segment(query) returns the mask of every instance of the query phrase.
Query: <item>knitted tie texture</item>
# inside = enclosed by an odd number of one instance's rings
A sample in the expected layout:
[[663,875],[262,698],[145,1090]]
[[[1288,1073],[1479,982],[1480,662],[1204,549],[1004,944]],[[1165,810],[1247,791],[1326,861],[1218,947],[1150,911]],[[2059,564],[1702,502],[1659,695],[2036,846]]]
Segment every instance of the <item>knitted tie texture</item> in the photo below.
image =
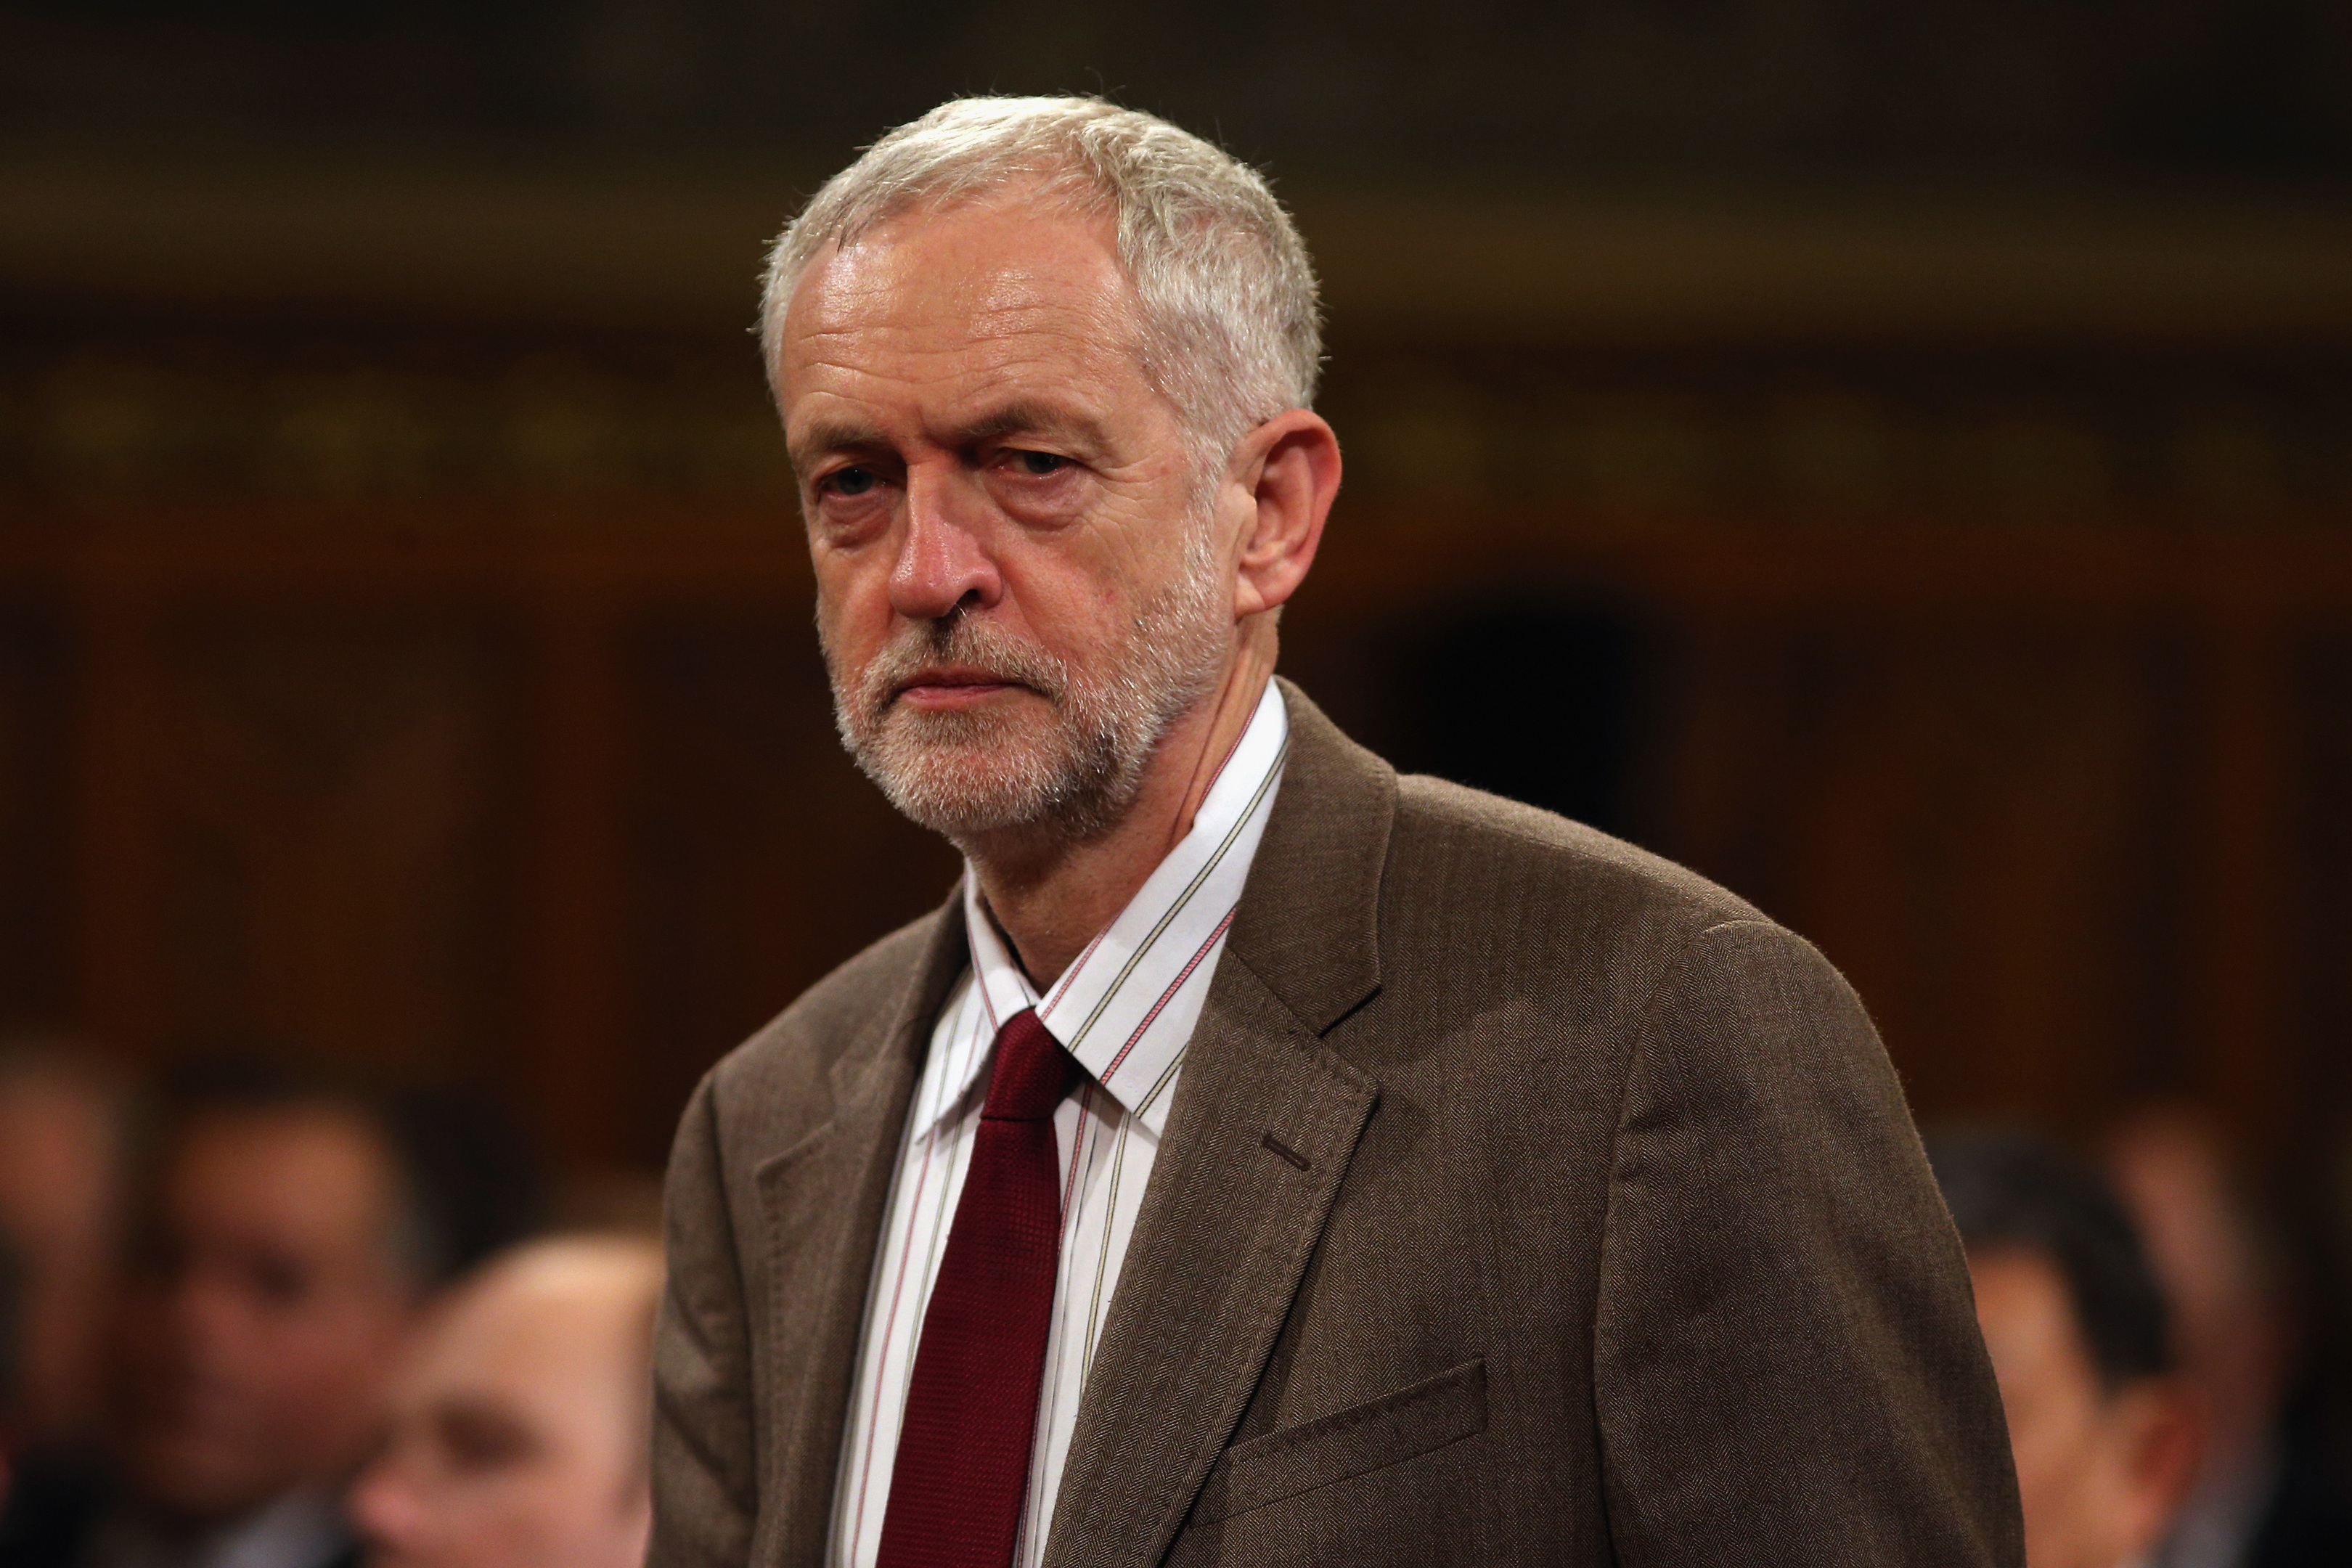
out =
[[1052,1118],[1079,1069],[1031,1009],[1009,1018],[997,1035],[992,1077],[967,1173],[924,1317],[894,1465],[877,1559],[878,1568],[1008,1568],[1022,1517],[1052,1312],[1061,1225],[1057,1150]]

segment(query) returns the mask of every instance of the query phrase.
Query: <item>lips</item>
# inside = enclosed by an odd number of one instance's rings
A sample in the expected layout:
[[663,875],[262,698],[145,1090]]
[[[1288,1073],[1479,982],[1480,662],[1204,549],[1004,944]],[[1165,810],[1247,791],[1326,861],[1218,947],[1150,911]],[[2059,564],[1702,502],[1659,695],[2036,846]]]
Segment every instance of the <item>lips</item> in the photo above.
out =
[[910,695],[952,697],[961,693],[976,698],[992,691],[1019,688],[1021,683],[1005,676],[967,667],[945,667],[922,669],[896,684],[893,695],[898,698]]
[[906,687],[923,685],[946,686],[1010,684],[1004,678],[990,671],[964,667],[928,668],[917,672],[902,684]]
[[891,698],[922,708],[958,708],[989,699],[1001,691],[1026,691],[1022,683],[992,670],[975,670],[968,666],[944,666],[917,672],[891,687]]

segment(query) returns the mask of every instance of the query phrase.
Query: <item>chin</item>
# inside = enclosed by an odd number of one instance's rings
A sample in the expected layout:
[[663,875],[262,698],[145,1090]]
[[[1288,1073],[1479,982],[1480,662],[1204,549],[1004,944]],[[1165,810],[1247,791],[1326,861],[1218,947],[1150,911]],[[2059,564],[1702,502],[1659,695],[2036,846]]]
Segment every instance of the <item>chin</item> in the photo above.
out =
[[987,777],[992,759],[975,759],[971,766],[933,759],[929,764],[896,771],[877,779],[899,812],[925,827],[960,843],[991,836],[1030,829],[1043,825],[1053,817],[1053,793],[1023,777]]
[[134,1492],[149,1506],[172,1518],[196,1526],[231,1520],[266,1503],[283,1489],[279,1478],[264,1473],[261,1466],[237,1464],[235,1457],[209,1447],[151,1445],[127,1466]]
[[990,743],[887,745],[860,762],[902,815],[961,846],[994,837],[1041,835],[1058,839],[1084,837],[1102,825],[1109,793],[1084,762],[1052,747],[1015,745],[1000,741]]

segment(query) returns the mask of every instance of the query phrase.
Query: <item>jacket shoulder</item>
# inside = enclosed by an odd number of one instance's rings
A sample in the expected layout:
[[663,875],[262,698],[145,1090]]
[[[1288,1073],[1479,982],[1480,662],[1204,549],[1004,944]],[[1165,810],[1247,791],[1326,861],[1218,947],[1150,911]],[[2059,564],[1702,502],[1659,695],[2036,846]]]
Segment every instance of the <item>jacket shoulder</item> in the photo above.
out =
[[1400,779],[1391,872],[1412,879],[1439,871],[1507,883],[1522,902],[1566,899],[1581,906],[1604,906],[1621,918],[1640,914],[1647,923],[1681,928],[1686,933],[1724,922],[1769,922],[1753,905],[1686,868],[1586,825],[1548,811],[1433,777],[1404,774]]

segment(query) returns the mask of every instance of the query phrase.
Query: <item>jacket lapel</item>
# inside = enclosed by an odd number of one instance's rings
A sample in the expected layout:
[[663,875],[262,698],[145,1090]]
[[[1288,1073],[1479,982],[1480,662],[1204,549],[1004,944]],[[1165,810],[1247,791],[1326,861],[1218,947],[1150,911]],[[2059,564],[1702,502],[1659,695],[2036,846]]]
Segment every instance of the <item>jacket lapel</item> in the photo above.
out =
[[756,1166],[768,1283],[766,1380],[772,1390],[773,1428],[759,1435],[767,1461],[762,1496],[786,1503],[762,1511],[753,1562],[817,1568],[824,1561],[830,1534],[842,1446],[872,1273],[907,1113],[939,1010],[968,960],[960,892],[939,916],[924,957],[903,988],[898,1004],[865,1048],[845,1051],[830,1068],[832,1115],[798,1142]]
[[1292,726],[1291,758],[1227,945],[1186,1055],[1167,1130],[1086,1388],[1048,1537],[1046,1562],[1055,1568],[1143,1568],[1160,1560],[1213,1464],[1244,1414],[1378,1097],[1378,1085],[1328,1047],[1320,1037],[1379,988],[1378,894],[1394,805],[1394,776],[1382,762],[1348,742],[1293,686],[1282,683]]

